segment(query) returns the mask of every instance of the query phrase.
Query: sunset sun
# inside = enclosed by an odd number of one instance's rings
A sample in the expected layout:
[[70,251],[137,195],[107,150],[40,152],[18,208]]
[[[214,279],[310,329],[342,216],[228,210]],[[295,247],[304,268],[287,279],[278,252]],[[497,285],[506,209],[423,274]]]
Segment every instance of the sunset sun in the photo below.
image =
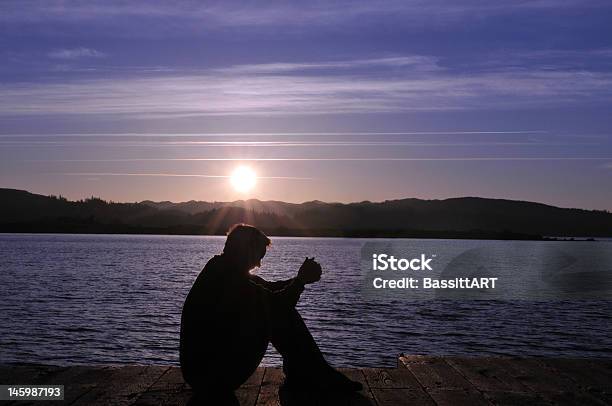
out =
[[231,184],[236,191],[241,193],[245,193],[253,189],[256,183],[257,179],[256,173],[250,168],[245,166],[240,166],[233,171],[230,177]]

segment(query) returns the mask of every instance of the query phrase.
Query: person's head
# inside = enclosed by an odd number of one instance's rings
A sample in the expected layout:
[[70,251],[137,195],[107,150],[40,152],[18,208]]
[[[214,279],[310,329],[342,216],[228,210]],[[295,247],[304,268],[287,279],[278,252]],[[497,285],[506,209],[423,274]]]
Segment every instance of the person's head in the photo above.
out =
[[247,271],[252,269],[261,265],[261,259],[265,256],[267,247],[271,244],[271,240],[261,231],[255,227],[245,224],[235,224],[229,229],[223,252],[223,254],[229,258],[243,270]]

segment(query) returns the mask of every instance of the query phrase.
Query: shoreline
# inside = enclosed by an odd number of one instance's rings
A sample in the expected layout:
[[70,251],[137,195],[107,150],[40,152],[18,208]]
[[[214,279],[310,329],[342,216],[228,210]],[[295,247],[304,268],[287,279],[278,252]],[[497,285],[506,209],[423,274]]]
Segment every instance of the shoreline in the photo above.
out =
[[[472,240],[495,241],[539,241],[562,242],[597,242],[606,241],[612,238],[612,236],[607,237],[595,236],[590,237],[559,236],[555,237],[547,236],[536,236],[507,234],[501,233],[498,236],[485,234],[481,235],[454,233],[448,235],[432,236],[430,232],[422,235],[414,234],[401,234],[403,235],[381,233],[371,234],[348,233],[347,235],[339,234],[319,234],[315,235],[303,233],[301,234],[278,234],[273,233],[265,233],[272,238],[319,238],[342,239],[404,239],[427,240]],[[225,237],[226,233],[211,234],[179,233],[139,232],[102,232],[98,231],[86,232],[82,230],[68,231],[32,231],[28,230],[20,231],[6,231],[0,229],[0,235],[83,235],[116,236],[147,236],[170,237]]]

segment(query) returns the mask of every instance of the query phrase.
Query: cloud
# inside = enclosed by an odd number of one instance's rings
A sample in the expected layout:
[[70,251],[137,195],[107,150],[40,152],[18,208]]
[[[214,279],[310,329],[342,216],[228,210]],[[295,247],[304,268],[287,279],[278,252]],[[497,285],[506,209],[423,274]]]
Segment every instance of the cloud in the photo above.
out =
[[[400,162],[439,161],[529,161],[599,161],[612,159],[610,156],[602,157],[585,157],[565,156],[561,157],[539,156],[478,156],[476,157],[411,157],[407,158],[387,157],[335,157],[315,158],[309,157],[305,158],[287,157],[270,158],[236,157],[212,158],[136,158],[114,159],[65,159],[43,160],[28,160],[25,162],[204,162],[208,161],[215,162],[239,161],[258,162],[291,161],[302,162],[328,162],[333,161],[344,162],[374,162],[381,161],[385,162],[390,161]],[[83,175],[104,175],[99,173],[84,173]]]
[[610,71],[612,68],[612,48],[578,49],[541,49],[514,51],[501,51],[489,53],[478,64],[471,60],[467,65],[472,69],[480,69],[493,70],[499,68],[503,70],[516,69],[567,70],[572,70],[576,71],[580,70],[587,71],[591,70]]
[[[116,0],[95,0],[86,2],[51,0],[43,2],[32,0],[4,1],[0,5],[0,21],[15,22],[96,22],[103,19],[109,22],[130,20],[133,25],[154,19],[168,21],[182,20],[182,24],[170,24],[174,30],[191,29],[198,26],[214,27],[237,26],[279,26],[331,25],[346,21],[383,16],[400,17],[407,21],[421,21],[425,16],[443,22],[482,18],[483,16],[500,15],[533,10],[554,10],[578,8],[583,9],[609,7],[609,2],[602,0],[525,0],[503,1],[469,0],[459,2],[452,0],[389,0],[382,3],[365,0],[347,1],[288,2],[282,1],[273,1],[262,3],[177,1],[173,2],[136,0],[128,2]],[[143,29],[161,28],[142,24]],[[191,26],[190,21],[198,24]]]
[[[92,173],[90,172],[78,172],[76,173],[63,173],[63,175],[78,176],[114,176],[137,177],[184,177],[207,178],[232,178],[228,175],[193,174],[177,173],[133,173],[111,172]],[[314,178],[306,177],[276,176],[257,176],[258,179],[264,179],[268,180],[271,179],[278,180],[276,179],[287,180],[311,180]]]
[[377,147],[416,147],[420,148],[427,147],[457,147],[480,146],[508,147],[513,146],[566,146],[589,145],[601,145],[601,143],[572,143],[524,141],[502,142],[444,142],[398,141],[329,141],[321,142],[299,141],[232,141],[228,142],[218,141],[131,141],[118,140],[106,141],[73,140],[61,141],[43,141],[39,140],[25,141],[0,141],[0,143],[4,148],[29,146],[34,147],[93,146],[119,146],[123,148],[161,147],[162,148],[182,146],[211,148],[218,147],[226,149],[231,148],[239,148],[244,149],[244,147],[269,149],[295,147],[303,147],[307,148],[318,147],[364,147],[370,149]]
[[377,58],[336,61],[330,61],[310,63],[274,63],[248,64],[236,65],[225,68],[215,69],[215,72],[230,74],[277,74],[299,72],[334,70],[364,70],[376,68],[400,68],[423,72],[430,71],[435,71],[443,69],[438,64],[438,58],[430,56],[415,55],[407,56]]
[[[482,131],[477,130],[475,131],[429,131],[375,132],[358,132],[354,131],[346,132],[252,132],[245,133],[243,132],[201,133],[154,133],[150,132],[142,133],[123,133],[119,132],[105,133],[96,132],[94,133],[48,133],[42,134],[38,133],[34,134],[0,134],[0,138],[17,138],[17,140],[21,140],[25,138],[56,137],[65,138],[89,138],[94,137],[109,138],[128,138],[133,137],[138,138],[142,137],[153,138],[166,138],[170,137],[174,138],[193,137],[202,138],[211,137],[215,138],[224,137],[233,137],[237,136],[241,137],[258,136],[276,136],[281,135],[284,137],[317,135],[318,136],[345,136],[349,135],[358,136],[369,135],[373,136],[392,135],[472,135],[492,134],[496,135],[500,134],[509,135],[532,134],[548,134],[549,132],[545,130],[518,130],[506,131],[508,130]],[[569,137],[574,135],[563,135],[557,134],[557,136],[565,137]],[[602,137],[593,135],[587,137]]]
[[60,49],[54,50],[48,53],[49,58],[71,60],[83,58],[100,58],[108,56],[104,53],[94,49],[82,47],[67,49]]
[[580,70],[496,68],[490,71],[464,72],[451,71],[438,65],[435,58],[417,56],[365,59],[317,63],[241,65],[220,69],[181,73],[152,72],[145,76],[66,80],[58,83],[14,83],[0,84],[0,116],[93,114],[122,115],[145,118],[179,117],[217,115],[284,115],[434,111],[547,107],[585,103],[609,103],[612,99],[612,73]]

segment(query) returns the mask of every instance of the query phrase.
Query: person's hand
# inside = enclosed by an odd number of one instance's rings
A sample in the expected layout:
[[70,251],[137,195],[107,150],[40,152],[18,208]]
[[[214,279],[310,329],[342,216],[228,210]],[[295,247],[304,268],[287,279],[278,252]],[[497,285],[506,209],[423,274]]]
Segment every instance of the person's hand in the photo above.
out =
[[301,266],[298,272],[297,279],[304,284],[308,284],[316,282],[320,280],[322,272],[322,269],[319,263],[314,260],[314,258],[309,258],[307,257]]

